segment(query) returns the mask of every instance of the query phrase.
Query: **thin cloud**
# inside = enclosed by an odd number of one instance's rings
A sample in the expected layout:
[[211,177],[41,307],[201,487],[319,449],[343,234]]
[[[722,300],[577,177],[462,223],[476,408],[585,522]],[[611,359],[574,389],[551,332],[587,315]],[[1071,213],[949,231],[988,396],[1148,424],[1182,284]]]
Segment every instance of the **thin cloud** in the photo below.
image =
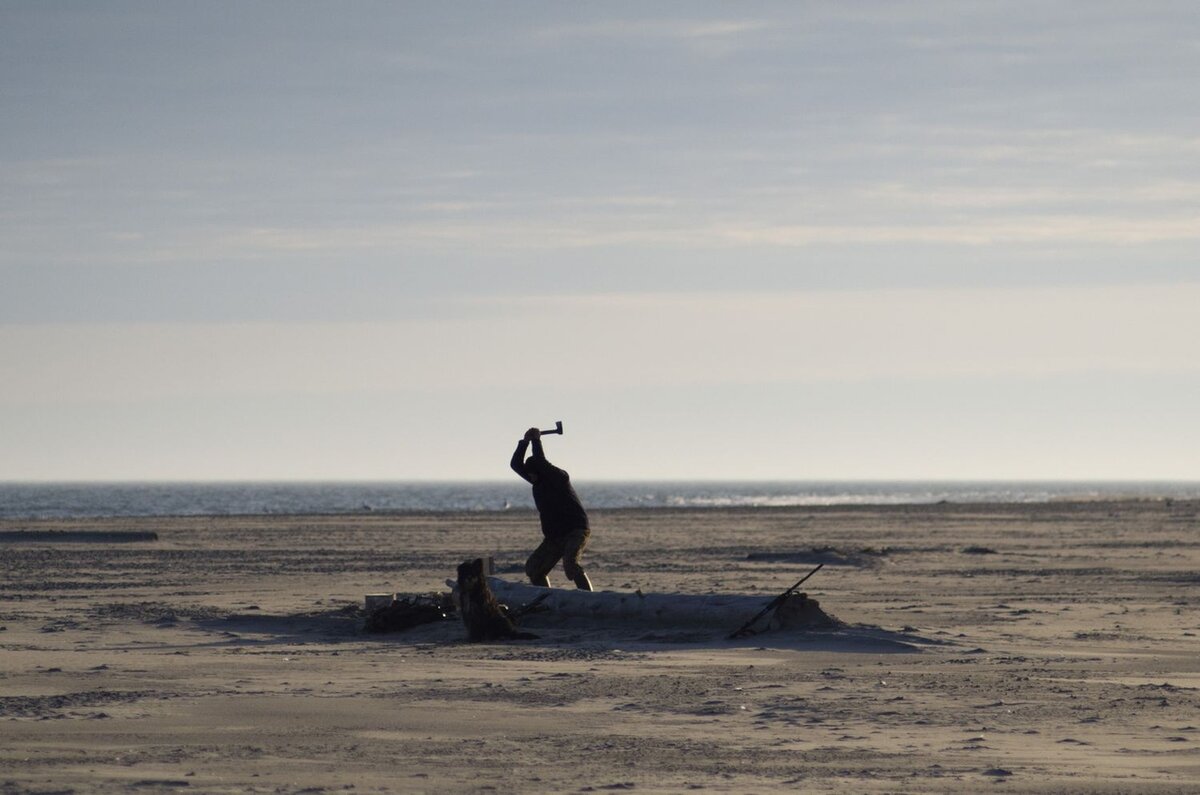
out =
[[675,46],[700,59],[727,59],[756,48],[770,45],[778,36],[778,25],[764,20],[750,19],[716,19],[702,20],[680,19],[611,19],[585,23],[544,26],[535,30],[531,38],[539,43],[558,46],[584,42],[607,44],[621,44],[636,43],[647,46]]
[[789,247],[805,247],[818,245],[859,244],[879,245],[925,243],[950,245],[979,246],[1019,243],[1053,243],[1130,245],[1193,240],[1200,240],[1200,214],[1168,219],[1134,219],[1099,216],[1037,216],[1011,219],[983,219],[954,224],[869,225],[723,225],[714,229],[712,237],[732,244]]
[[1016,186],[994,185],[968,186],[922,186],[900,183],[887,183],[864,187],[859,190],[864,199],[881,200],[899,205],[981,209],[1052,205],[1122,207],[1143,204],[1157,204],[1200,203],[1200,182],[1169,180],[1129,186],[1107,192],[1051,184]]
[[536,29],[533,35],[537,38],[545,40],[589,39],[658,39],[686,41],[721,39],[758,33],[771,27],[767,21],[742,19],[708,20],[666,19],[612,19],[584,23],[543,26]]
[[580,217],[573,221],[474,221],[463,211],[444,207],[442,213],[464,219],[339,227],[255,227],[208,233],[195,232],[164,246],[159,239],[142,239],[137,232],[113,232],[126,247],[120,255],[123,261],[152,265],[226,258],[272,260],[281,255],[323,255],[344,257],[358,254],[399,255],[418,252],[445,253],[482,248],[515,252],[554,252],[636,245],[652,250],[732,250],[757,247],[794,248],[854,246],[902,246],[930,244],[971,247],[1018,244],[1122,245],[1127,246],[1199,240],[1200,215],[1142,219],[1107,215],[1046,215],[970,218],[944,223],[871,224],[867,223],[777,224],[728,219],[717,221],[668,213],[658,218],[655,211],[671,209],[670,203],[648,203],[637,208],[615,204],[644,214],[636,220],[623,214],[598,218]]

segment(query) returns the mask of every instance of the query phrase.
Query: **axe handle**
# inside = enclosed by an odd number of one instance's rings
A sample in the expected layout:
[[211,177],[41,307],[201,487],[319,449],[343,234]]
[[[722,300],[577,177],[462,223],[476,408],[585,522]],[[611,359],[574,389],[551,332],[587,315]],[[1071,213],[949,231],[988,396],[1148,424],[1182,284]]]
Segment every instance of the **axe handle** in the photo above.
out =
[[553,434],[557,434],[561,435],[563,432],[563,425],[561,421],[556,421],[555,429],[551,430],[540,430],[541,435]]
[[825,563],[820,563],[787,590],[773,599],[757,614],[737,630],[729,635],[729,639],[739,638],[749,634],[750,627],[763,616],[780,605],[802,584],[822,568]]

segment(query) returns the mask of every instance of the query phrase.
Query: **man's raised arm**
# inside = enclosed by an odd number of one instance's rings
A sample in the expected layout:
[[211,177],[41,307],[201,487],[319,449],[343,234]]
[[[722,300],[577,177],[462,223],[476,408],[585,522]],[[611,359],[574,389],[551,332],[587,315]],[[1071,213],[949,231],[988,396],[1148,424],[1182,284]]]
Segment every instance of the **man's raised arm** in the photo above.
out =
[[525,453],[531,442],[533,449],[532,457],[540,461],[545,461],[540,439],[540,431],[536,428],[530,428],[518,445],[510,462],[511,468],[523,478],[532,483],[533,481],[530,476],[525,465]]
[[529,444],[529,440],[523,437],[519,442],[510,462],[510,467],[520,476],[524,479],[529,480],[524,464],[525,454]]

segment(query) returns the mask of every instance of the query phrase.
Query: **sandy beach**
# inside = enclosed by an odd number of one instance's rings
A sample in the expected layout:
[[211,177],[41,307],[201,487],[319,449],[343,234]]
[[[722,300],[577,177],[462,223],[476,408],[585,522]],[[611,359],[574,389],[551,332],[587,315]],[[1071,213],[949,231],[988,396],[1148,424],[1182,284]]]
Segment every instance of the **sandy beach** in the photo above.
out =
[[733,642],[724,636],[735,627],[659,626],[528,617],[536,641],[469,644],[459,622],[442,622],[398,634],[363,633],[363,594],[441,592],[463,558],[493,554],[500,577],[519,581],[523,559],[539,538],[534,514],[524,511],[458,514],[7,521],[0,529],[0,792],[208,791],[212,792],[685,792],[1200,792],[1200,503],[1148,501],[1013,505],[596,511],[586,562],[598,590],[775,595],[820,561],[827,565],[803,588],[846,626],[830,632],[769,632]]

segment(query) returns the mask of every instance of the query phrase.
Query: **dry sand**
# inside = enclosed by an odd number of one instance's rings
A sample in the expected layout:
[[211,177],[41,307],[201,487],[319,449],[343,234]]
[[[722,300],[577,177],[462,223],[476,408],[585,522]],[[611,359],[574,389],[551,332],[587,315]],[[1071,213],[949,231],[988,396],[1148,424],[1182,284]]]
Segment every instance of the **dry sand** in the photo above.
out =
[[597,511],[587,563],[597,587],[618,590],[775,593],[821,560],[829,564],[804,588],[842,622],[880,629],[846,633],[768,634],[731,642],[715,629],[550,623],[539,641],[469,645],[460,624],[448,622],[386,637],[362,634],[360,608],[364,593],[439,591],[464,557],[494,553],[504,576],[517,579],[524,555],[539,540],[534,516],[525,512],[459,515],[207,518],[0,523],[0,531],[155,531],[158,541],[0,535],[0,793],[93,791],[314,792],[830,791],[845,792],[1200,792],[1200,505],[1181,501],[1080,504],[749,510]]

